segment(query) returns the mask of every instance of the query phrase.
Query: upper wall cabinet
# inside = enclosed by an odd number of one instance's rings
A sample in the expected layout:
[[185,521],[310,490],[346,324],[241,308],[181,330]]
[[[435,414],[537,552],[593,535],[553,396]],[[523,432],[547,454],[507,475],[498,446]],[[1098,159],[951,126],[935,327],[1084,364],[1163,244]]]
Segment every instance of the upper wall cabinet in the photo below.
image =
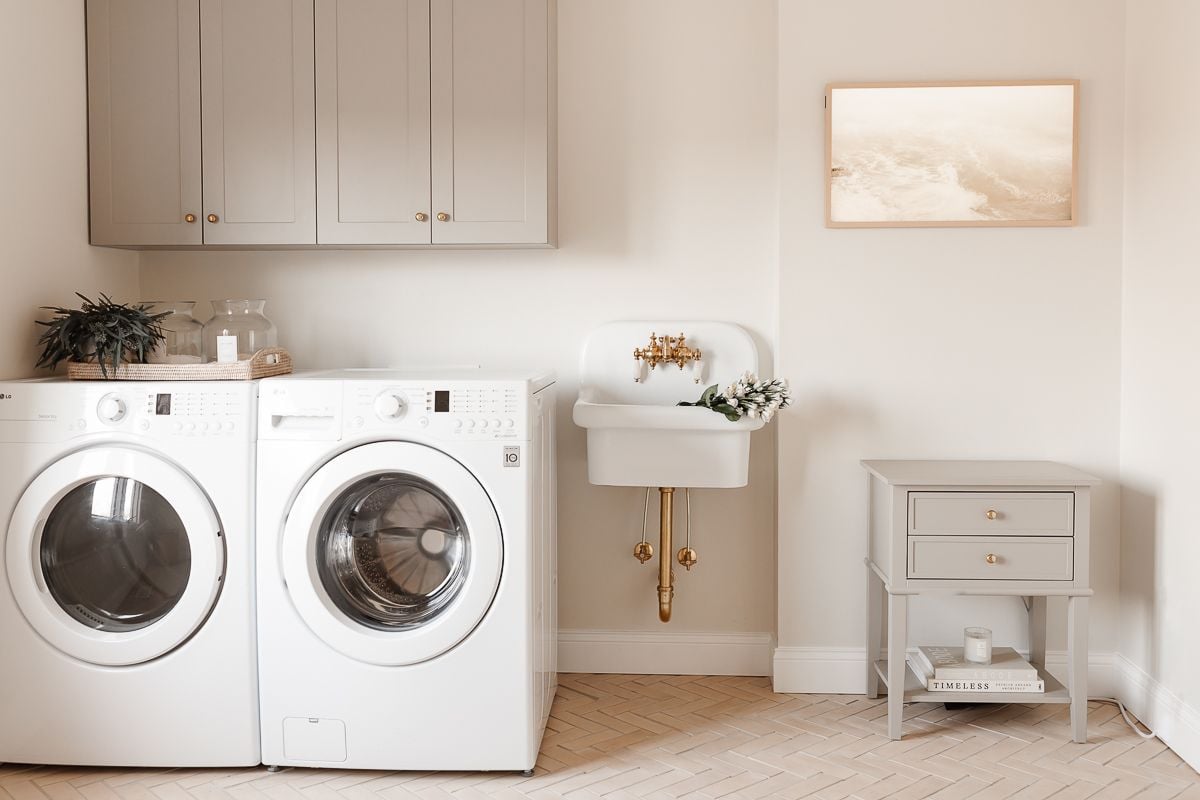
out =
[[89,155],[91,198],[91,242],[100,245],[199,245],[203,242],[201,181],[199,0],[88,0],[87,9],[89,88]]
[[92,243],[118,246],[275,245],[477,246],[554,244],[555,231],[553,0],[88,0]]

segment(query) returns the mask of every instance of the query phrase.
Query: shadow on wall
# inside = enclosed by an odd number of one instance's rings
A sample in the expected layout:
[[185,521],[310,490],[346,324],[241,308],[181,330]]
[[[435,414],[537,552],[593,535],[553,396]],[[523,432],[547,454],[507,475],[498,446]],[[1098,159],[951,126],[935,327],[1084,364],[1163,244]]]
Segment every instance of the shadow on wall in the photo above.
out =
[[[1124,638],[1121,651],[1152,677],[1159,678],[1161,639],[1157,610],[1156,588],[1159,584],[1158,547],[1159,500],[1156,494],[1124,484],[1121,489],[1121,571],[1120,590]],[[1137,686],[1144,695],[1136,699],[1147,707],[1151,698],[1147,692],[1148,687]]]

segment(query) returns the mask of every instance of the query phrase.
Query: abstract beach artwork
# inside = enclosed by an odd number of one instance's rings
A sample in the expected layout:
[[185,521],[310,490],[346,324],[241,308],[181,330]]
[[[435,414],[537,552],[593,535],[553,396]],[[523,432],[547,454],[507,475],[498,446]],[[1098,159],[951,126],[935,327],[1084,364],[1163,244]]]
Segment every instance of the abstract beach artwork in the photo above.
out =
[[1078,80],[923,84],[829,84],[826,94],[827,140],[827,226],[833,227],[974,226],[1065,226],[1076,222],[1076,201]]

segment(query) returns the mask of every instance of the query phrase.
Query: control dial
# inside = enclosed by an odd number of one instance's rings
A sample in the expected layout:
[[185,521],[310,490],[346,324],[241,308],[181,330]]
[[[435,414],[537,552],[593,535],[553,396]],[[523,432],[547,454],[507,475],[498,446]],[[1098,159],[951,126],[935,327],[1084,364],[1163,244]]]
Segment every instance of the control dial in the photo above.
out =
[[407,406],[405,398],[400,394],[388,391],[377,396],[374,402],[374,411],[379,418],[385,420],[398,420],[405,414]]
[[101,398],[97,407],[97,414],[100,420],[107,423],[112,424],[118,423],[126,416],[127,410],[125,402],[117,394],[108,394]]

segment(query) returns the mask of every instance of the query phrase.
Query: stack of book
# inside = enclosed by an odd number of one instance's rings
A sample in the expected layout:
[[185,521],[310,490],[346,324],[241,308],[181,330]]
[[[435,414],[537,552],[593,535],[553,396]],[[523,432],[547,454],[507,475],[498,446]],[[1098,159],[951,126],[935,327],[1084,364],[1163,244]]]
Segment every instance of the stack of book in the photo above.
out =
[[921,646],[913,658],[911,666],[928,691],[1012,693],[1044,693],[1045,686],[1036,669],[1011,647],[1000,647],[993,650],[991,663],[986,665],[966,661],[963,657],[963,647]]

